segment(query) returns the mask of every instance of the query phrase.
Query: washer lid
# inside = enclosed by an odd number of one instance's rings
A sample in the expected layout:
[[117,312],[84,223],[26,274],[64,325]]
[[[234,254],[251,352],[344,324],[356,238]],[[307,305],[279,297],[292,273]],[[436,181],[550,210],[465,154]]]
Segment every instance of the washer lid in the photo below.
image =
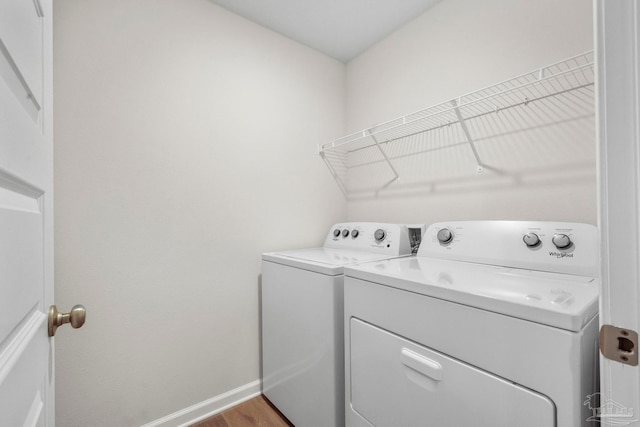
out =
[[337,249],[323,248],[313,248],[309,249],[294,250],[279,252],[265,253],[261,256],[264,261],[268,261],[329,275],[339,275],[343,274],[343,268],[348,265],[355,265],[360,263],[377,261],[391,258],[392,256],[385,254],[375,253],[360,251]]
[[599,283],[597,278],[494,266],[447,260],[419,257],[390,260],[346,267],[344,272],[345,276],[357,278],[384,285],[454,302],[551,326],[573,331],[580,331],[584,325],[598,313],[598,293]]

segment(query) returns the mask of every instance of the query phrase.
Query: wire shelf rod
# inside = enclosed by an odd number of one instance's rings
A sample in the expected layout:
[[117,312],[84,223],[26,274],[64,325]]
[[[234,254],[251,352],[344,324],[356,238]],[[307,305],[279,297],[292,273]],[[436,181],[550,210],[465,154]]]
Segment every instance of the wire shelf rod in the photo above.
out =
[[[406,173],[409,182],[415,179],[415,174],[404,158],[423,155],[430,151],[448,149],[459,146],[462,151],[455,150],[456,156],[466,157],[462,144],[471,150],[476,162],[476,171],[481,172],[484,167],[480,157],[495,156],[495,148],[488,145],[480,147],[480,143],[494,140],[502,144],[510,140],[535,144],[537,139],[564,138],[563,133],[594,116],[595,75],[593,53],[589,52],[504,81],[450,100],[377,125],[318,146],[318,152],[347,199],[361,188],[374,174],[381,183],[374,184],[378,191],[386,189]],[[372,168],[387,164],[385,173],[370,172]],[[443,172],[434,164],[433,174],[438,176]],[[555,127],[564,124],[570,127]]]
[[[531,75],[536,73],[531,72],[467,94],[458,98],[458,107],[464,109],[472,105],[494,98],[505,96],[515,91],[520,91],[526,88],[547,82],[553,87],[554,81],[563,88],[552,92],[546,96],[555,96],[576,89],[593,84],[593,79],[585,75],[584,71],[593,68],[593,60],[586,58],[589,53],[568,59],[560,65],[582,57],[589,62],[545,75],[543,70],[549,70],[557,64],[541,68],[538,72],[538,77],[544,74],[543,80]],[[430,108],[421,110],[358,132],[333,141],[327,144],[321,145],[322,150],[336,148],[362,139],[369,136],[391,131],[398,128],[405,127],[409,124],[447,113],[452,111],[453,107],[445,107],[446,103],[441,103]],[[581,80],[589,82],[575,87],[568,87],[563,86],[560,78],[569,75],[574,75],[579,72],[583,76]],[[514,81],[518,82],[522,79],[526,80],[514,86]],[[507,85],[511,86],[504,89],[495,89]],[[442,109],[426,114],[425,113],[438,108]],[[466,102],[465,98],[473,97],[479,95]],[[419,116],[414,119],[407,119],[412,116]],[[510,105],[502,108],[509,108],[514,105]],[[486,95],[482,92],[492,92]]]
[[[577,87],[554,93],[543,95],[539,97],[511,103],[505,107],[499,107],[474,114],[465,118],[466,121],[470,121],[493,114],[503,112],[510,109],[521,106],[527,106],[535,102],[549,98],[552,98],[558,95],[565,94],[578,90],[593,86],[593,83],[588,83]],[[386,144],[414,136],[419,134],[436,130],[454,125],[460,124],[460,120],[456,120],[443,123],[428,128],[424,128],[410,133],[403,134],[400,136],[386,139],[375,144],[369,144],[349,150],[346,150],[345,153],[353,153],[370,148],[377,144]]]

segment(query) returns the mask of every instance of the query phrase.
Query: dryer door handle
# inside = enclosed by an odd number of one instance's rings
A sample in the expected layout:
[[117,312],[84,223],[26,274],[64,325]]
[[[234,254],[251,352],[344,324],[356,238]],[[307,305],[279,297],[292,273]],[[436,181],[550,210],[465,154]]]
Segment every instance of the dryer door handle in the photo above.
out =
[[443,376],[443,368],[437,361],[430,359],[406,348],[402,348],[400,359],[401,363],[410,368],[436,381],[442,380]]

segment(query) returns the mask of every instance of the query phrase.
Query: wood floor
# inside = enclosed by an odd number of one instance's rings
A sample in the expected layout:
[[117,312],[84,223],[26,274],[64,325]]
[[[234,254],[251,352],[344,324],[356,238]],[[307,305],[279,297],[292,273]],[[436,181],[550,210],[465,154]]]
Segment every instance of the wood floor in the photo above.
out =
[[267,427],[295,427],[262,395],[261,395],[222,412],[209,418],[192,425],[191,427],[248,427],[252,426]]

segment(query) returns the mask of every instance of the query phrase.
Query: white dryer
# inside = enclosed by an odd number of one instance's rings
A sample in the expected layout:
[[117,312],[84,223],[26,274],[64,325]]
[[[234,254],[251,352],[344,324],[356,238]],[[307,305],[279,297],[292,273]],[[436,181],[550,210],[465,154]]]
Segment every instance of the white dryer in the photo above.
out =
[[[376,223],[344,223],[333,226],[326,237],[323,247],[262,254],[262,363],[263,393],[297,427],[331,427],[344,425],[343,272],[344,266],[379,260],[411,255],[411,241],[407,226]],[[413,240],[418,239],[422,229],[412,229]]]
[[477,221],[433,224],[427,229],[417,257],[368,263],[345,268],[345,326],[346,426],[403,427],[428,426],[449,427],[474,426],[489,427],[574,427],[592,425],[588,420],[592,413],[583,403],[598,390],[598,248],[596,227],[587,224],[508,221]]

